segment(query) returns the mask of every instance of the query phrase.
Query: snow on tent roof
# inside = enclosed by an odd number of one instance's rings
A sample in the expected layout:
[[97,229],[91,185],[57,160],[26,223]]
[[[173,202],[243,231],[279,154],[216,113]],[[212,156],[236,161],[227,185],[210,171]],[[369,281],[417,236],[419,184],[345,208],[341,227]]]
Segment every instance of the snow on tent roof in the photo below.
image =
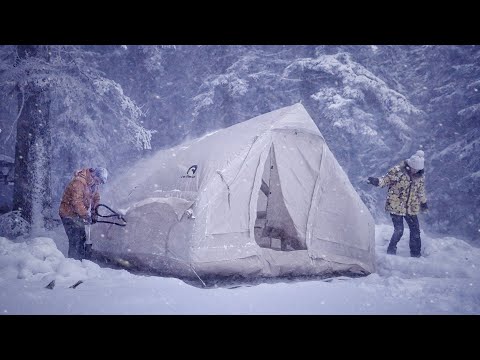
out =
[[108,256],[145,265],[166,274],[177,276],[260,276],[313,275],[337,273],[355,273],[366,274],[374,271],[374,220],[328,147],[319,130],[303,106],[298,104],[276,110],[166,150],[161,150],[139,162],[109,183],[101,201],[122,211],[129,224],[124,228],[103,224],[95,225],[92,230],[96,250]]

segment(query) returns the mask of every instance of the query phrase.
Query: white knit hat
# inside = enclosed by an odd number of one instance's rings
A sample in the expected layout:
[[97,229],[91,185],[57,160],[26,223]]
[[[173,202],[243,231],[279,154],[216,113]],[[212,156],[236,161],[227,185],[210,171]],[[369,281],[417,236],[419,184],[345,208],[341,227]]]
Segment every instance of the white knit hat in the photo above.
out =
[[417,152],[408,159],[406,161],[408,165],[412,168],[416,170],[420,170],[424,169],[424,153],[422,150],[418,150]]
[[105,184],[107,182],[108,174],[108,170],[102,167],[96,167],[98,168],[94,168],[93,172],[96,177],[100,179],[101,183]]

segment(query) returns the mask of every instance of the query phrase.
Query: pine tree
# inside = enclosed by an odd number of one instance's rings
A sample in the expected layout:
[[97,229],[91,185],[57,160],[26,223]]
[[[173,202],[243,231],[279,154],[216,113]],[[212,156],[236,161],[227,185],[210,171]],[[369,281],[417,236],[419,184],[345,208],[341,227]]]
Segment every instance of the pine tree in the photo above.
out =
[[[23,218],[35,226],[44,227],[46,219],[50,219],[51,199],[50,174],[51,164],[50,160],[51,148],[50,113],[50,91],[48,86],[43,86],[48,82],[45,78],[33,76],[29,80],[17,84],[18,92],[18,105],[17,136],[15,152],[15,169],[13,203],[13,210],[19,210]],[[38,45],[29,46],[20,44],[17,48],[17,66],[21,66],[22,62],[28,60],[36,62],[40,67],[49,61],[49,47]]]
[[[2,95],[17,94],[18,100],[18,113],[11,125],[16,131],[15,166],[15,176],[13,210],[20,210],[23,218],[33,225],[33,229],[47,226],[50,219],[56,215],[52,210],[52,204],[58,203],[64,187],[74,171],[81,166],[104,165],[115,158],[104,154],[118,154],[133,145],[136,149],[150,149],[151,136],[155,131],[144,128],[140,119],[145,115],[142,109],[124,93],[121,85],[110,79],[99,69],[104,56],[87,47],[75,46],[67,46],[19,45],[2,47],[0,62],[0,88]],[[52,171],[57,176],[51,177]],[[51,138],[56,139],[52,144]]]

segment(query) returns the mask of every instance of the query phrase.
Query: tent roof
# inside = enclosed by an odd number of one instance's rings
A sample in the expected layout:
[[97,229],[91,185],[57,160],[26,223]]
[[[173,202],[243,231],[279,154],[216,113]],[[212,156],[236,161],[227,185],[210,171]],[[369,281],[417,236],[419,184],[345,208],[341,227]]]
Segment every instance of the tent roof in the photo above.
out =
[[[231,163],[244,157],[258,139],[273,130],[292,129],[324,138],[302,104],[297,103],[253,118],[249,120],[206,134],[199,138],[193,139],[171,148],[160,150],[148,157],[141,159],[124,173],[119,176],[106,187],[106,193],[115,192],[111,196],[119,200],[122,207],[129,206],[123,201],[126,199],[138,201],[135,194],[138,188],[146,188],[145,183],[157,181],[153,186],[158,185],[158,192],[179,190],[194,193],[198,188],[188,188],[184,186],[184,182],[179,182],[180,176],[186,174],[191,165],[199,165],[197,175],[201,176],[210,171],[222,170]],[[170,177],[170,182],[164,178]]]

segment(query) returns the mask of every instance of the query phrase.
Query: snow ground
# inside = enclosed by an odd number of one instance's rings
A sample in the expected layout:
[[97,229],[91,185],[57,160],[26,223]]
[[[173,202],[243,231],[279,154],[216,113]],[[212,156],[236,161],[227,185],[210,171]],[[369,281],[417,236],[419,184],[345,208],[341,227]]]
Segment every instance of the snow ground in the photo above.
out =
[[[127,271],[104,268],[88,260],[80,261],[66,258],[67,240],[62,228],[28,239],[18,238],[14,241],[0,237],[0,314],[359,314],[480,314],[480,249],[473,247],[464,241],[453,237],[430,237],[422,232],[422,258],[409,258],[408,239],[408,226],[398,246],[398,255],[386,255],[386,248],[394,227],[388,225],[376,225],[377,272],[366,277],[356,278],[341,277],[324,280],[277,281],[233,288],[217,287],[204,289],[190,285],[179,279],[131,274]],[[53,279],[57,285],[51,290],[44,287]],[[79,280],[85,281],[74,289],[68,287]]]

